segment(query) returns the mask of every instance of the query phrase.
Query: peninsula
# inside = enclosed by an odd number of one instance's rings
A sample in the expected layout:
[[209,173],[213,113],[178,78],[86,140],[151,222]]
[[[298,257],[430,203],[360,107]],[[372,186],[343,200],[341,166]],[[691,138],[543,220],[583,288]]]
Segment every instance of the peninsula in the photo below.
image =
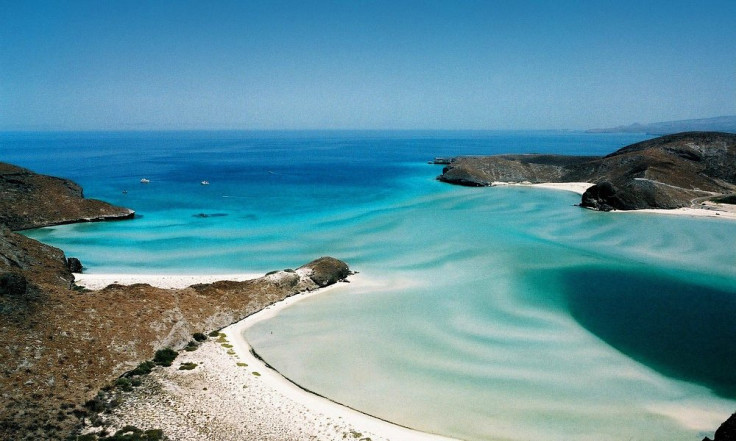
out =
[[22,230],[47,226],[81,222],[132,219],[135,215],[134,211],[126,208],[114,206],[102,201],[84,198],[83,191],[79,185],[69,180],[35,173],[29,170],[10,164],[0,162],[0,222],[12,230]]
[[704,208],[710,203],[732,203],[736,198],[736,134],[713,132],[686,132],[656,138],[627,146],[603,157],[552,155],[504,155],[454,158],[438,178],[442,182],[470,186],[491,186],[503,183],[546,183],[585,182],[591,184],[582,196],[580,206],[601,211],[655,209],[673,209],[685,207]]

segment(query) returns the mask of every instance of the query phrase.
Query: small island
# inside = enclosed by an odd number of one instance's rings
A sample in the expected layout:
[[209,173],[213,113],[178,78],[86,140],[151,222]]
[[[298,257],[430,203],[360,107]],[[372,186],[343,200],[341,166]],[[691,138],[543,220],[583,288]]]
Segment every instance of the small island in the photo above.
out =
[[686,132],[656,138],[627,146],[603,157],[528,154],[454,158],[437,180],[453,184],[471,186],[492,186],[504,183],[554,183],[581,182],[590,183],[590,187],[582,195],[580,206],[602,211],[625,210],[695,208],[708,208],[708,204],[733,203],[736,193],[736,134],[713,132]]

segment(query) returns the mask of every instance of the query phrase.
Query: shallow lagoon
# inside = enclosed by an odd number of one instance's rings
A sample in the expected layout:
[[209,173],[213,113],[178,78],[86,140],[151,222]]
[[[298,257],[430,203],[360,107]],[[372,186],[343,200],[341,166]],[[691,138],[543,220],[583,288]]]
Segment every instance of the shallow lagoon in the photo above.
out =
[[[734,258],[722,242],[736,232],[736,224],[642,214],[604,214],[575,208],[576,195],[541,189],[461,189],[419,202],[381,221],[358,246],[373,258],[359,267],[364,281],[296,305],[269,321],[258,324],[247,333],[248,340],[269,363],[302,386],[360,410],[407,426],[466,439],[611,439],[702,439],[703,432],[712,431],[734,409],[736,360],[733,346],[736,330],[731,319],[736,313]],[[357,231],[345,231],[346,237],[360,236]]]

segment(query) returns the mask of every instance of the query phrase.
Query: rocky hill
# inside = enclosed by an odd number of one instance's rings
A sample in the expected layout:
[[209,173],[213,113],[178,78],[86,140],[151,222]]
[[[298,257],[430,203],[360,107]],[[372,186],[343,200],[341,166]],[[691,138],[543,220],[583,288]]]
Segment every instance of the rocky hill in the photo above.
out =
[[84,198],[82,188],[70,180],[38,174],[26,169],[5,163],[0,163],[0,222],[14,231],[53,225],[90,221],[129,219],[134,218],[134,212],[126,208],[114,206],[102,201]]
[[559,155],[503,155],[483,157],[456,157],[444,170],[439,180],[454,184],[476,186],[489,186],[496,182],[589,182],[595,185],[583,194],[581,206],[607,211],[612,209],[629,210],[652,208],[667,209],[694,206],[704,200],[736,193],[736,134],[712,132],[687,132],[657,138],[628,146],[604,157],[579,157]]
[[[194,333],[204,333],[224,327],[290,295],[335,283],[347,277],[350,272],[346,263],[325,256],[295,270],[279,271],[255,280],[240,282],[225,281],[179,289],[161,289],[141,284],[129,286],[113,285],[97,291],[87,291],[75,286],[69,262],[62,251],[23,236],[10,230],[82,220],[130,217],[131,211],[100,202],[81,199],[82,189],[69,181],[34,174],[27,170],[4,164],[2,169],[2,222],[0,226],[0,407],[0,440],[66,439],[92,412],[99,411],[98,391],[109,388],[120,375],[153,358],[156,351],[165,348],[181,349],[190,342]],[[47,198],[55,203],[33,204]],[[112,398],[105,406],[114,405],[116,398]]]

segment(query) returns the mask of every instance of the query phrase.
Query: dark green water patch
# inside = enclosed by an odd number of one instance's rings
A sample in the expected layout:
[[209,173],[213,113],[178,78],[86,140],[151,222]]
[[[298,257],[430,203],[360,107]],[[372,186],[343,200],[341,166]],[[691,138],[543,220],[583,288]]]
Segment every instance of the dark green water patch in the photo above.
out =
[[561,288],[567,300],[571,314],[581,325],[618,350],[638,361],[666,375],[707,386],[719,395],[729,398],[736,398],[736,288],[732,290],[692,283],[654,271],[648,273],[638,269],[624,269],[612,270],[594,267],[567,269],[559,273]]

